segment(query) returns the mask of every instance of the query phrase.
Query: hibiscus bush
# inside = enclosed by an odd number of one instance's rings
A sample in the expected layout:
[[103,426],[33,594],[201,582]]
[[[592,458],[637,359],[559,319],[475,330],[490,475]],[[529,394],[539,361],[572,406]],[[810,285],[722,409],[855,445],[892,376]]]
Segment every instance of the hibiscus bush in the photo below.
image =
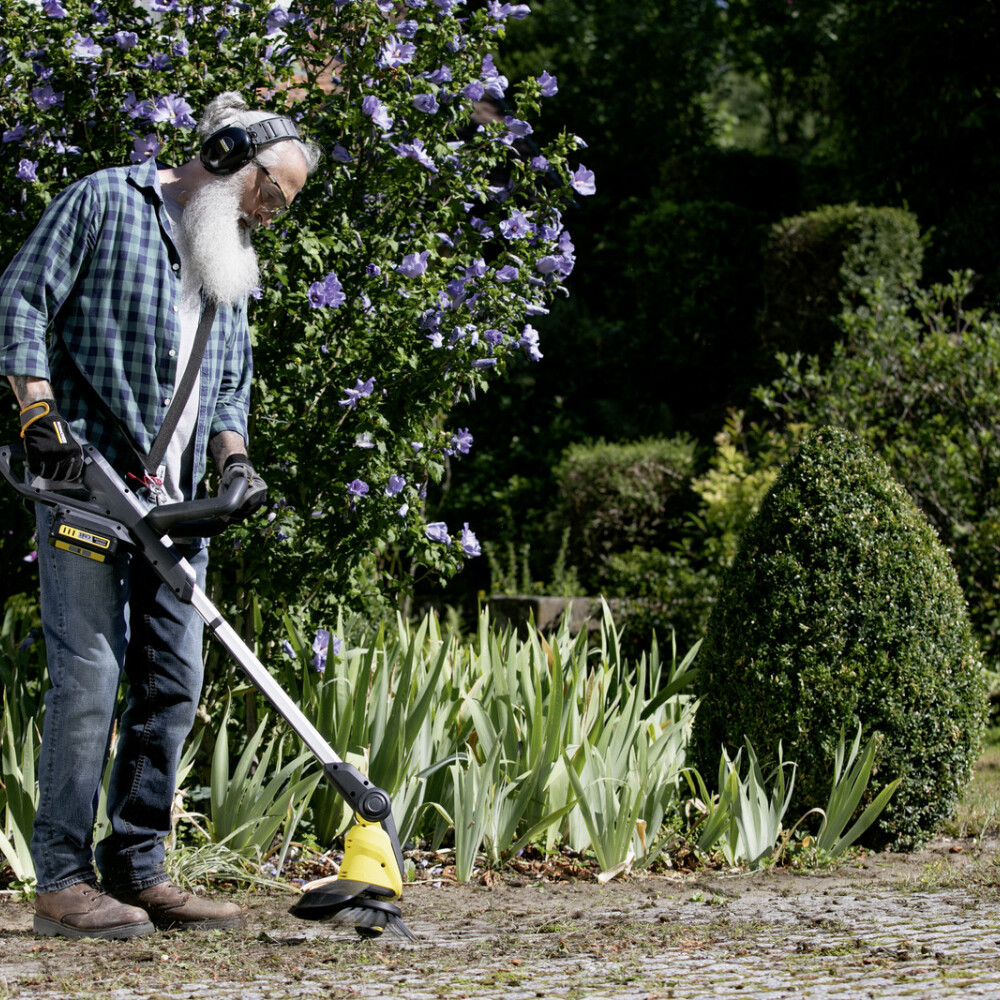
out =
[[239,90],[253,107],[291,115],[327,155],[277,230],[261,234],[262,287],[249,308],[256,360],[250,455],[270,486],[273,503],[264,515],[215,543],[214,568],[248,624],[287,607],[325,617],[333,605],[394,597],[425,572],[449,577],[480,552],[474,526],[428,522],[425,509],[450,466],[472,450],[475,428],[453,426],[448,414],[518,365],[531,365],[543,356],[532,318],[544,313],[574,267],[574,248],[561,216],[576,197],[594,193],[594,176],[580,159],[584,141],[571,134],[533,135],[532,119],[559,84],[547,72],[511,85],[493,61],[509,21],[527,16],[528,5],[468,0],[307,0],[282,6],[259,0],[229,3],[111,0],[8,0],[0,52],[6,72],[0,82],[0,167],[6,191],[0,265],[6,264],[50,198],[68,182],[98,168],[157,156],[174,165],[198,154],[194,120],[207,101],[224,90]]

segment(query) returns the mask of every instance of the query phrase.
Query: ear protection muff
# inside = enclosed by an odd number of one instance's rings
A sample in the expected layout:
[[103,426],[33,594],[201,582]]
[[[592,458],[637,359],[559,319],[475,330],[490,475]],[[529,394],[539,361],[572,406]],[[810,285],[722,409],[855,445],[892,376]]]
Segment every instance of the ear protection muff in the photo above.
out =
[[279,116],[261,120],[248,126],[231,125],[218,130],[203,143],[200,156],[203,166],[212,174],[225,175],[234,173],[252,160],[260,149],[284,139],[301,139],[300,135],[294,122],[286,117]]

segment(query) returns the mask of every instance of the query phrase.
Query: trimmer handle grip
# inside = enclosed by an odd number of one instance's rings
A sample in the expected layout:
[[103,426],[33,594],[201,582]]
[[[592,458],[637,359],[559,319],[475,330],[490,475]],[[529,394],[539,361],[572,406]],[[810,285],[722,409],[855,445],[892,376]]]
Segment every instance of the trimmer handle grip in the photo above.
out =
[[249,486],[249,480],[242,477],[235,477],[226,491],[217,497],[167,504],[153,508],[146,516],[145,521],[160,535],[169,533],[179,536],[208,536],[220,533],[229,525],[228,516],[237,511],[241,504]]

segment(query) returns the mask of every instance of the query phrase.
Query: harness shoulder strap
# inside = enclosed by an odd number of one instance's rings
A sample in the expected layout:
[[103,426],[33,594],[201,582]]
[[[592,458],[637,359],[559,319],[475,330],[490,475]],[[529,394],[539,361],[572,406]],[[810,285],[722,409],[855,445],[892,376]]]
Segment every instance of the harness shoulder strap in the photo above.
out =
[[202,312],[190,356],[180,383],[177,385],[167,413],[154,441],[149,453],[142,461],[146,468],[153,475],[158,469],[197,379],[216,312],[216,304],[210,301],[205,304]]

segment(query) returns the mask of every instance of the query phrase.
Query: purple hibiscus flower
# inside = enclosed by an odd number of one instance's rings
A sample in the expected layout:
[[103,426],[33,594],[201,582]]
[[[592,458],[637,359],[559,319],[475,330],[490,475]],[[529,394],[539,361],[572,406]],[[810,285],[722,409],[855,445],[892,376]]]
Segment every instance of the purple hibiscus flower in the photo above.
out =
[[19,162],[15,175],[17,179],[29,182],[36,182],[38,178],[36,172],[38,161],[32,161],[22,157]]
[[71,55],[74,60],[83,63],[93,63],[100,59],[103,52],[102,47],[96,43],[91,36],[82,36],[78,32],[69,39],[72,43]]
[[580,195],[587,196],[595,194],[596,188],[594,172],[588,169],[581,163],[571,177],[571,186]]
[[342,407],[354,408],[357,404],[358,400],[362,398],[369,397],[372,393],[374,388],[375,378],[371,377],[364,381],[357,379],[354,389],[347,388],[343,390],[345,394],[345,399],[338,401],[338,405]]
[[444,83],[451,82],[453,78],[450,67],[446,65],[442,65],[437,69],[429,73],[425,74],[427,79],[431,82],[439,86]]
[[394,35],[390,35],[386,40],[378,58],[378,66],[385,68],[397,68],[412,62],[416,54],[416,47],[413,43]]
[[393,120],[380,100],[373,95],[366,95],[362,101],[362,110],[364,114],[372,118],[373,122],[385,131],[391,130],[393,124]]
[[406,277],[413,278],[420,277],[426,272],[428,259],[429,255],[429,251],[409,254],[405,256],[402,263],[395,269]]
[[413,106],[420,111],[429,114],[435,114],[439,109],[438,101],[433,93],[424,93],[415,95],[412,100]]
[[438,169],[433,160],[426,151],[423,140],[419,139],[414,139],[412,143],[403,143],[398,145],[392,144],[391,148],[401,156],[414,159],[423,166],[432,172],[438,172]]
[[56,92],[51,85],[47,84],[45,86],[33,88],[31,92],[31,97],[36,106],[40,110],[46,110],[63,104],[63,92]]
[[543,71],[541,75],[536,79],[539,84],[541,96],[546,97],[554,96],[558,91],[558,85],[557,78],[547,71]]
[[445,522],[433,522],[426,525],[425,530],[426,537],[431,541],[445,545],[450,546],[452,540]]
[[485,93],[497,100],[502,100],[509,82],[507,78],[499,73],[493,61],[492,56],[488,54],[483,58],[481,66],[481,75]]
[[519,210],[515,210],[509,218],[500,222],[499,227],[503,236],[509,240],[522,239],[530,235],[532,230],[531,224],[525,215]]
[[468,522],[464,522],[460,542],[464,554],[469,557],[476,557],[481,555],[481,548],[475,534],[469,527]]
[[521,337],[518,341],[518,346],[522,348],[527,352],[530,359],[534,361],[540,361],[543,356],[539,349],[539,333],[529,324],[524,327]]
[[509,115],[504,118],[506,126],[510,132],[517,136],[527,136],[533,134],[533,127],[527,122]]
[[155,156],[160,152],[161,145],[155,133],[151,133],[143,137],[136,137],[133,141],[133,148],[130,154],[130,161],[134,163],[142,163]]
[[474,441],[473,435],[469,432],[468,428],[462,428],[452,435],[450,442],[450,447],[455,451],[461,454],[468,454]]
[[265,32],[268,37],[275,35],[283,31],[287,25],[293,23],[293,19],[289,12],[284,6],[278,5],[269,11],[265,21]]
[[340,307],[347,300],[336,272],[331,272],[321,281],[314,282],[309,288],[308,295],[310,303],[313,308],[321,308],[326,307],[335,309]]
[[196,122],[192,115],[192,108],[183,98],[176,94],[169,94],[156,99],[146,116],[153,122],[166,122],[178,128],[195,128]]

